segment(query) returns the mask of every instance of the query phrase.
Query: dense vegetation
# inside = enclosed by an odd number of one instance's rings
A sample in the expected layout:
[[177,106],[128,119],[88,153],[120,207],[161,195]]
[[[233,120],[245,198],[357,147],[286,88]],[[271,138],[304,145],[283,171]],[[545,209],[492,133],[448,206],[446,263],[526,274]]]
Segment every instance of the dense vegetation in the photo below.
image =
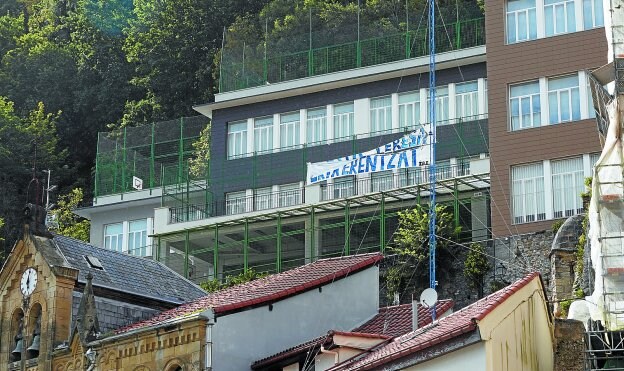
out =
[[[426,0],[407,0],[410,16],[405,16],[405,0],[363,0],[358,13],[358,1],[337,0],[4,0],[0,4],[0,191],[0,217],[4,218],[5,224],[0,234],[5,236],[5,252],[12,244],[17,236],[20,210],[27,201],[42,197],[46,176],[41,170],[52,169],[52,184],[58,185],[52,201],[76,188],[84,189],[85,203],[89,203],[92,192],[92,177],[98,132],[126,126],[136,126],[195,114],[192,105],[210,101],[216,91],[222,39],[226,28],[230,47],[237,42],[261,43],[270,31],[274,51],[278,51],[282,37],[308,32],[310,22],[325,35],[341,36],[336,30],[346,24],[353,24],[358,15],[367,32],[397,31],[406,27],[404,19],[422,19]],[[440,0],[440,17],[452,22],[459,16],[469,18],[482,14],[476,1]],[[196,147],[205,158],[207,142]],[[28,185],[33,177],[39,180]]]

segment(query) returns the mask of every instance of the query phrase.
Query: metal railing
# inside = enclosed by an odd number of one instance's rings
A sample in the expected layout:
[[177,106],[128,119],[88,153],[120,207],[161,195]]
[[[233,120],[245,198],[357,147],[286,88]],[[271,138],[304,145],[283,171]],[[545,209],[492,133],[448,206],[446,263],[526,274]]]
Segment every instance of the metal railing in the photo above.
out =
[[[429,55],[427,30],[418,30],[392,34],[380,37],[364,39],[346,43],[303,50],[291,53],[285,53],[274,57],[254,58],[243,58],[242,62],[237,63],[230,60],[222,64],[219,81],[219,91],[224,92],[265,85],[267,83],[274,83],[391,62]],[[436,27],[436,37],[439,41],[436,47],[438,53],[485,45],[485,18],[478,18],[450,23]]]
[[264,193],[258,193],[252,196],[247,196],[227,198],[225,200],[212,202],[207,204],[191,204],[169,208],[169,223],[178,223],[205,219],[213,216],[234,215],[257,211],[294,206],[304,203],[305,194],[304,189],[298,189],[296,190],[284,190],[276,192]]
[[[381,174],[375,172],[371,178],[354,180],[352,177],[350,180],[344,181],[339,178],[333,183],[321,185],[321,200],[323,201],[343,198],[371,193],[391,190],[414,185],[422,184],[429,181],[429,167],[423,168],[415,168],[390,174],[378,176]],[[436,168],[436,180],[442,180],[449,179],[470,174],[470,166],[468,161],[458,165],[438,165]]]

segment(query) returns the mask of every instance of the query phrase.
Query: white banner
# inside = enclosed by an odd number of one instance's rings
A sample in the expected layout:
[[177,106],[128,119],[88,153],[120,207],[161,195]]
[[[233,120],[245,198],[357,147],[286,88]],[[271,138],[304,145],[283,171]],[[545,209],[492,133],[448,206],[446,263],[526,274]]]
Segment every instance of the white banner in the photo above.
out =
[[398,139],[369,151],[328,161],[313,163],[308,163],[306,184],[311,185],[329,179],[352,175],[378,172],[397,169],[418,167],[429,164],[430,154],[428,137],[429,125],[426,125],[415,131],[405,135]]

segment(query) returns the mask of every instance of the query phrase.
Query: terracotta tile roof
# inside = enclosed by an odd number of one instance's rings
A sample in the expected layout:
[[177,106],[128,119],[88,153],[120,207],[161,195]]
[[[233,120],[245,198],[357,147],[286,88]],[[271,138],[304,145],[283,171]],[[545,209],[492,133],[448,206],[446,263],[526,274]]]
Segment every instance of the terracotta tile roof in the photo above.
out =
[[371,333],[338,331],[336,330],[330,330],[327,334],[313,339],[280,352],[254,362],[251,366],[252,369],[259,369],[273,364],[294,355],[307,352],[321,345],[330,345],[333,339],[333,335],[338,335],[358,337],[387,340],[391,338],[388,336]]
[[149,326],[156,325],[175,319],[191,315],[211,308],[215,314],[221,314],[280,300],[320,286],[342,278],[373,265],[384,258],[381,254],[375,253],[336,258],[324,259],[281,273],[272,275],[211,294],[182,305],[174,309],[163,312],[149,320],[138,322],[118,330],[117,334]]
[[481,320],[501,303],[534,279],[539,277],[539,273],[531,273],[520,280],[464,308],[425,327],[396,338],[389,342],[372,349],[368,352],[339,364],[329,370],[364,370],[375,369],[389,362],[422,350],[477,329],[477,321]]
[[[273,355],[257,361],[252,364],[252,369],[257,369],[289,357],[293,355],[307,351],[330,341],[333,334],[374,338],[387,339],[402,335],[412,330],[412,304],[406,304],[380,308],[379,313],[363,325],[355,329],[351,332],[346,332],[333,330],[324,335],[287,349]],[[425,308],[419,305],[419,328],[431,322],[431,312]],[[453,307],[453,300],[441,300],[436,309],[437,316],[440,316]]]
[[[391,337],[396,337],[412,331],[412,304],[404,304],[380,308],[379,313],[367,322],[353,331],[378,334],[387,335]],[[418,304],[418,327],[423,327],[431,322],[431,310]],[[440,300],[436,306],[436,318],[438,318],[453,307],[454,301],[448,300]]]

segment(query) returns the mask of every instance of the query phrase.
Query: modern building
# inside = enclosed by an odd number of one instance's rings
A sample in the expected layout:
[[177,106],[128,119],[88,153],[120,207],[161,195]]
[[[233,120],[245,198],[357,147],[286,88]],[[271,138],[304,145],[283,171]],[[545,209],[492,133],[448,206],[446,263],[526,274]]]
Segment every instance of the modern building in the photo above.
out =
[[[320,163],[381,148],[393,149],[392,143],[428,124],[428,61],[425,32],[418,29],[336,45],[308,46],[296,53],[245,53],[235,41],[226,45],[225,55],[243,55],[242,63],[226,60],[220,74],[220,91],[213,102],[194,107],[203,117],[100,135],[96,174],[96,195],[93,206],[78,211],[92,221],[91,242],[116,250],[155,258],[195,282],[235,275],[246,270],[278,272],[321,258],[387,250],[399,225],[398,212],[429,201],[429,166],[425,163],[380,171],[363,171],[314,183],[306,179],[308,163]],[[441,46],[437,55],[437,199],[452,210],[455,224],[462,227],[461,241],[484,241],[548,229],[555,220],[579,213],[585,176],[589,176],[599,148],[586,71],[605,64],[606,52],[601,1],[485,0],[486,18],[459,21],[441,26]],[[192,152],[192,144],[210,118],[210,153],[205,172],[191,174],[187,164]]]
[[585,0],[560,1],[538,0],[486,0],[487,73],[489,85],[489,123],[491,187],[492,232],[496,236],[506,236],[548,229],[554,219],[564,218],[582,212],[580,193],[584,191],[584,178],[591,175],[600,147],[587,76],[587,72],[607,63],[607,46],[604,25],[603,1]]

